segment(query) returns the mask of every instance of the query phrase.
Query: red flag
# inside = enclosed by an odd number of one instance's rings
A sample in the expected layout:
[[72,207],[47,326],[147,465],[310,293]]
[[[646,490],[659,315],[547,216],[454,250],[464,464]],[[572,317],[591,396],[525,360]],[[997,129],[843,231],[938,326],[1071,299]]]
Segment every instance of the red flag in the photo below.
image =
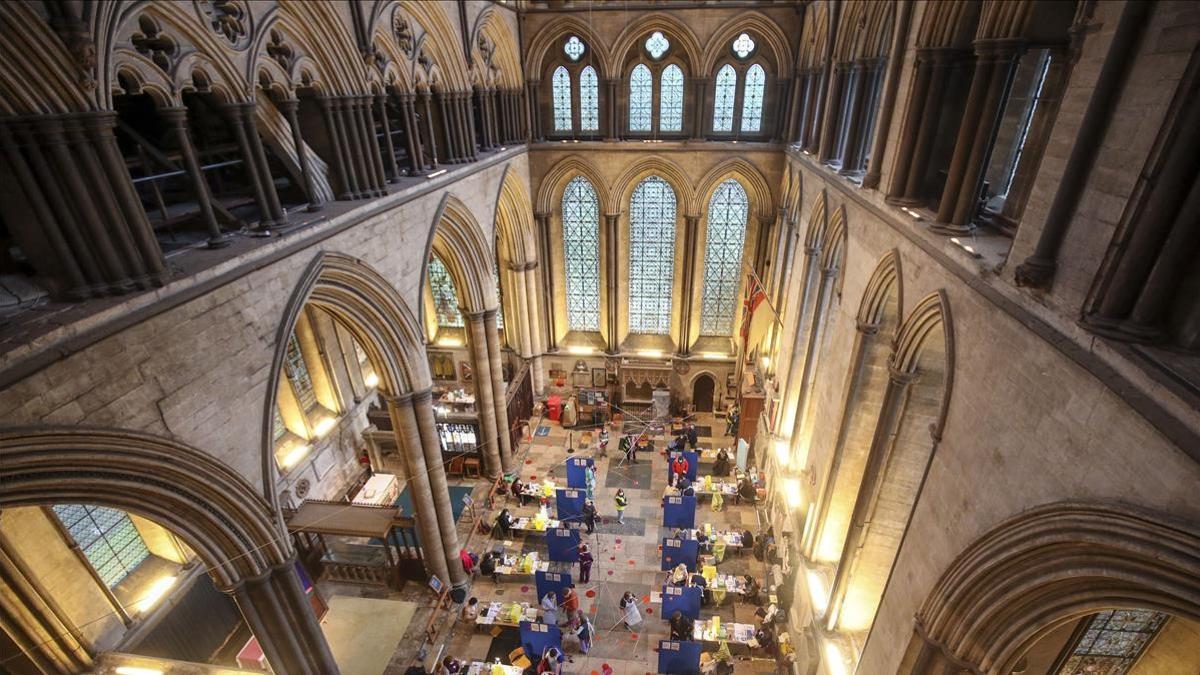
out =
[[746,353],[761,340],[765,333],[767,328],[774,319],[774,313],[766,301],[767,297],[765,290],[755,275],[751,275],[749,291],[744,303],[743,321],[741,328],[741,335]]

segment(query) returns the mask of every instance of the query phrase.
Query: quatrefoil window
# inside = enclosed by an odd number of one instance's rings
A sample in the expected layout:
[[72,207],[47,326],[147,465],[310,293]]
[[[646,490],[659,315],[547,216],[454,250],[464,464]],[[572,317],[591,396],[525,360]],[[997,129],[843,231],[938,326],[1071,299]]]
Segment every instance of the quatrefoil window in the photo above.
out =
[[756,47],[754,40],[747,33],[741,33],[731,45],[736,56],[740,59],[744,59],[752,53]]
[[571,36],[564,45],[564,53],[573,61],[578,61],[582,56],[586,49],[585,44],[576,36]]
[[645,47],[650,56],[654,59],[659,59],[669,50],[670,43],[666,37],[659,31],[655,31],[645,42]]

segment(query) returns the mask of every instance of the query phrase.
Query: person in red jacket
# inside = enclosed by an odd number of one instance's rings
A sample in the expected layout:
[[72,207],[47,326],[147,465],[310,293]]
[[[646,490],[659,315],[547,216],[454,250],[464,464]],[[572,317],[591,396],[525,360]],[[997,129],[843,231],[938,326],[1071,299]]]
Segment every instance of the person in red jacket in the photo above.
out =
[[671,484],[674,485],[678,483],[679,478],[688,474],[690,468],[690,464],[686,457],[680,452],[674,459],[671,464],[672,477]]

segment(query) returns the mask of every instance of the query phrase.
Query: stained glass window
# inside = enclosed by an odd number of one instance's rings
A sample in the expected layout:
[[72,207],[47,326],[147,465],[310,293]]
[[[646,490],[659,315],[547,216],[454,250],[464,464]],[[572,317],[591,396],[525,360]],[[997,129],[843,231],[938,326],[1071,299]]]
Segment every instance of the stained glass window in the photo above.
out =
[[463,327],[464,323],[460,312],[454,283],[445,265],[438,257],[434,256],[430,259],[428,273],[430,286],[435,308],[438,327]]
[[676,195],[667,181],[657,176],[650,176],[642,181],[633,191],[630,207],[629,332],[640,334],[669,334],[671,318],[674,272],[676,210]]
[[568,329],[574,331],[598,331],[600,320],[599,205],[594,188],[586,178],[578,175],[567,184],[562,199],[562,211]]
[[747,33],[741,33],[732,45],[733,51],[739,59],[744,59],[754,51],[756,45],[752,38]]
[[629,131],[651,131],[652,87],[652,76],[648,67],[644,64],[638,64],[633,70],[630,77],[629,106]]
[[573,61],[578,61],[584,53],[586,48],[583,42],[576,36],[572,36],[564,43],[564,53]]
[[286,349],[284,365],[286,375],[292,384],[296,396],[301,407],[305,411],[310,411],[317,403],[310,373],[297,339],[294,333],[289,336]]
[[660,97],[660,131],[682,131],[684,79],[682,70],[676,64],[671,64],[665,67],[661,74]]
[[554,72],[552,78],[552,94],[554,121],[554,130],[559,131],[570,131],[572,126],[571,91],[570,76],[565,67],[559,66]]
[[645,48],[652,58],[656,60],[661,58],[668,50],[670,46],[670,42],[661,32],[655,31],[651,35],[645,42]]
[[111,508],[74,504],[53,506],[53,510],[106,586],[113,589],[149,556],[149,552],[140,534],[125,512]]
[[591,66],[587,66],[582,69],[579,77],[580,89],[580,122],[582,131],[598,131],[598,80],[595,69]]
[[740,183],[732,178],[721,183],[713,193],[708,207],[700,324],[701,335],[730,336],[737,304],[748,211],[748,197]]
[[737,75],[732,65],[727,64],[719,70],[715,80],[715,89],[713,127],[714,132],[732,132],[733,117]]
[[747,71],[743,99],[743,106],[741,118],[741,132],[759,132],[761,128],[761,122],[765,81],[765,72],[761,65],[753,63]]
[[1104,675],[1125,675],[1136,662],[1146,647],[1167,620],[1168,615],[1148,610],[1108,610],[1092,616],[1077,643],[1070,649],[1068,657],[1057,671],[1057,675],[1074,675],[1078,673],[1096,673]]
[[493,275],[498,301],[496,317],[497,325],[498,330],[503,333],[504,327],[503,304],[503,296],[502,287],[500,283],[498,269],[498,258],[494,260]]

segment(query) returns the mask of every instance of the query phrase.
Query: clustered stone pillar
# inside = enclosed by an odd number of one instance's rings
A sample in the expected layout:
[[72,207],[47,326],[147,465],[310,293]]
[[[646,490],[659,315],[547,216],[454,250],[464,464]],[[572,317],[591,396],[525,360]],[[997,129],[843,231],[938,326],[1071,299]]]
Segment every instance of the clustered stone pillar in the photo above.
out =
[[400,179],[400,170],[396,158],[395,149],[387,107],[388,99],[387,94],[379,94],[374,97],[376,108],[376,113],[379,117],[382,129],[383,141],[381,149],[387,160],[387,182],[394,183]]
[[545,329],[542,334],[544,339],[543,346],[545,351],[553,351],[557,350],[555,323],[555,305],[552,290],[551,276],[552,266],[550,262],[550,214],[543,212],[533,212],[538,234],[539,257],[542,262],[541,269],[541,282],[542,306],[546,308],[546,320]]
[[888,144],[889,131],[900,79],[900,73],[904,58],[912,8],[912,3],[900,3],[896,25],[892,38],[892,44],[886,72],[883,91],[878,109],[879,117],[868,166],[862,182],[863,188],[877,188],[880,182],[882,161]]
[[502,367],[502,353],[496,316],[498,309],[490,309],[483,312],[483,321],[486,338],[491,384],[495,409],[495,419],[500,463],[504,474],[512,471],[512,454],[506,395]]
[[690,352],[691,316],[692,302],[695,286],[695,273],[699,224],[700,217],[696,215],[684,215],[685,224],[681,243],[684,253],[681,296],[683,300],[681,304],[680,329],[677,348],[678,353],[682,356],[687,356]]
[[823,318],[827,315],[838,271],[835,265],[831,264],[820,269],[820,279],[817,292],[816,303],[809,328],[810,334],[807,339],[796,409],[795,423],[791,431],[791,451],[795,452],[806,435],[806,431],[813,423],[807,414],[809,402],[814,388],[817,371],[817,356],[824,338],[824,333],[827,323]]
[[[484,449],[485,471],[489,478],[495,479],[502,473],[503,465],[499,435],[503,430],[498,428],[497,411],[499,407],[495,398],[495,390],[492,383],[492,370],[489,352],[488,331],[485,325],[487,311],[464,313],[469,333],[469,352],[471,357],[476,394],[476,408],[479,414],[481,441]],[[494,310],[492,310],[492,322],[494,325]]]
[[972,220],[978,207],[985,166],[992,138],[1002,110],[1003,100],[1013,76],[1023,44],[1020,40],[987,40],[976,43],[976,66],[964,113],[956,139],[954,154],[949,167],[946,184],[938,207],[937,220],[930,229],[951,235],[968,233],[973,227]]
[[842,165],[840,173],[847,174],[860,170],[864,164],[866,147],[865,139],[869,133],[870,111],[874,109],[880,90],[877,81],[883,72],[882,61],[878,59],[862,59],[852,64],[850,85],[851,92],[847,106],[848,113],[846,138],[842,155]]
[[528,100],[530,120],[530,140],[538,142],[544,141],[544,132],[541,119],[540,92],[540,80],[529,80],[526,84],[526,100]]
[[616,141],[620,139],[619,117],[619,109],[617,99],[621,80],[613,78],[607,78],[602,81],[605,93],[603,100],[605,104],[605,126],[606,132],[605,141]]
[[19,555],[12,551],[6,536],[0,531],[0,627],[16,645],[17,651],[33,663],[39,673],[70,673],[91,671],[94,654],[91,644],[55,599],[54,593],[48,591],[31,572]]
[[312,171],[297,114],[299,101],[295,99],[283,99],[277,103],[278,109],[286,116],[291,132],[298,163],[301,173],[306,197],[309,203],[306,210],[310,212],[320,211],[322,204],[314,186]]
[[791,89],[793,81],[789,78],[781,78],[776,83],[776,114],[772,137],[773,141],[782,141],[786,138],[790,124],[791,98]]
[[230,237],[222,233],[216,220],[208,185],[201,168],[187,128],[187,108],[167,108],[160,111],[163,118],[174,133],[181,153],[185,170],[188,175],[194,197],[198,205],[209,236],[207,244],[209,248],[220,248],[231,244]]
[[487,89],[478,85],[474,87],[474,93],[476,105],[480,112],[479,124],[481,149],[485,151],[490,150],[493,146],[493,141],[491,119],[488,103],[489,94]]
[[[796,435],[794,431],[797,409],[793,402],[793,394],[796,390],[796,383],[806,352],[797,346],[792,349],[780,400],[782,414],[780,428],[787,434]],[[812,280],[817,271],[820,248],[805,246],[802,270],[804,277],[800,282],[801,296],[798,300],[796,314],[799,318],[796,331],[797,338],[803,335],[806,329],[803,321],[809,316],[812,299]]]
[[420,122],[420,132],[425,141],[425,146],[428,151],[428,164],[431,170],[436,171],[439,167],[439,157],[432,117],[431,102],[431,92],[427,89],[422,89],[416,94],[415,106]]
[[275,672],[305,674],[337,673],[339,669],[295,570],[295,560],[293,556],[260,576],[242,580],[223,590],[233,598]]
[[282,210],[274,182],[255,122],[256,104],[252,102],[243,102],[225,105],[225,112],[242,155],[246,176],[251,185],[260,214],[259,228],[264,229],[281,226],[288,221]]
[[329,135],[334,167],[339,183],[338,199],[367,199],[386,195],[386,182],[382,158],[375,126],[372,95],[358,96],[320,96],[318,100]]
[[944,91],[951,76],[954,65],[961,57],[961,51],[947,48],[919,48],[916,55],[916,69],[912,91],[898,148],[896,164],[888,195],[889,202],[916,207],[924,202],[925,196],[922,191],[927,164],[935,141]]
[[[616,354],[620,352],[620,347],[618,337],[618,325],[619,295],[617,286],[618,282],[615,274],[606,274],[607,337],[609,354]],[[619,240],[618,235],[620,214],[605,214],[606,240],[606,260],[615,261],[619,259]]]
[[817,145],[817,157],[820,162],[829,161],[836,153],[838,141],[838,124],[844,119],[845,111],[842,107],[847,97],[843,96],[843,91],[847,88],[850,75],[850,64],[846,62],[837,62],[832,69],[832,80],[828,90],[824,106],[824,111],[819,141]]
[[850,527],[837,569],[829,600],[825,621],[827,629],[833,630],[837,626],[842,606],[857,567],[879,497],[880,489],[893,450],[907,400],[909,387],[916,377],[916,372],[902,372],[889,363],[889,378],[881,405],[880,412],[852,513]]
[[702,140],[705,136],[705,132],[706,122],[712,117],[705,114],[705,105],[706,97],[712,82],[711,78],[696,78],[694,81],[695,99],[695,104],[692,122],[692,139],[697,140]]
[[439,442],[432,410],[432,393],[427,390],[387,398],[389,414],[404,461],[405,478],[412,494],[415,513],[411,515],[416,519],[422,555],[427,571],[453,586],[462,586],[466,580],[458,555],[457,533],[450,506]]
[[803,150],[811,152],[815,149],[819,135],[817,126],[819,107],[820,92],[824,83],[824,72],[822,68],[816,67],[807,69],[802,73],[803,105],[801,112],[797,140]]
[[43,274],[56,282],[54,294],[73,299],[116,294],[163,285],[166,274],[162,253],[125,166],[113,133],[116,113],[105,111],[49,116],[11,117],[0,120],[0,145],[23,199],[28,205],[32,217],[9,223],[15,239]]
[[[539,263],[535,260],[525,264],[524,268],[520,275],[523,291],[522,296],[528,309],[529,325],[529,333],[531,348],[531,367],[535,394],[541,396],[545,390],[545,377],[543,361],[543,356],[545,349],[541,324],[541,316],[538,299],[539,294],[538,271]],[[546,307],[548,312],[552,311],[551,305],[540,305]]]
[[420,137],[415,106],[415,94],[408,92],[398,94],[402,121],[408,146],[407,152],[410,160],[409,175],[415,177],[425,175],[425,164],[423,158],[423,149]]

